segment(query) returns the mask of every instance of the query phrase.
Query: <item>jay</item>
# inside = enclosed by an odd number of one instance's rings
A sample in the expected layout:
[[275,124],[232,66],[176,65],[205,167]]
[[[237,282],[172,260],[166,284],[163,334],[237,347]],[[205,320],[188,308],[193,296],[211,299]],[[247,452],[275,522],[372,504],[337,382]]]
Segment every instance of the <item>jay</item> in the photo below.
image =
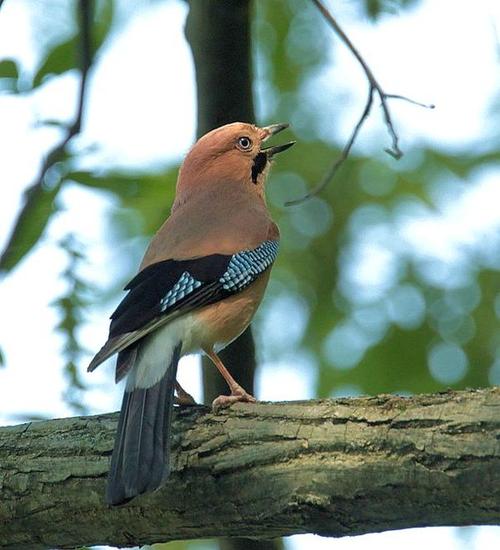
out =
[[128,293],[112,315],[108,340],[90,363],[88,370],[92,370],[117,352],[116,381],[127,378],[108,479],[106,497],[110,505],[123,504],[138,495],[158,489],[169,474],[169,437],[174,403],[194,402],[176,381],[177,365],[181,356],[201,351],[209,357],[228,383],[231,395],[218,397],[213,404],[216,409],[239,401],[254,402],[255,398],[246,392],[232,377],[217,354],[246,329],[261,301],[278,251],[279,231],[266,206],[264,185],[273,156],[289,148],[294,142],[268,147],[262,146],[268,138],[286,128],[288,124],[277,124],[260,128],[250,124],[237,122],[215,129],[199,139],[186,156],[178,175],[175,200],[169,217],[151,241],[137,275],[125,287]]

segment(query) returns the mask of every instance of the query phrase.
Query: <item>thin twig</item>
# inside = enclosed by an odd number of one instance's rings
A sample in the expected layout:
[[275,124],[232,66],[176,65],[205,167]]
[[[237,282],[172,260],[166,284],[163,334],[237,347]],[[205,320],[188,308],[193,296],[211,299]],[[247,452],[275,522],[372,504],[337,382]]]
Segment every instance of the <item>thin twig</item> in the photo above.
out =
[[432,104],[428,104],[417,101],[410,98],[409,97],[398,94],[385,94],[386,99],[397,99],[402,100],[411,104],[427,109],[434,109],[436,105]]
[[391,147],[384,150],[395,159],[401,158],[404,155],[399,146],[399,138],[394,126],[388,104],[388,99],[398,99],[406,101],[412,104],[427,108],[434,108],[434,105],[427,105],[398,94],[389,94],[384,91],[367,63],[358,50],[330,12],[323,4],[320,0],[312,0],[334,31],[344,43],[355,57],[361,66],[369,83],[369,95],[363,112],[340,156],[337,158],[320,183],[311,191],[301,198],[286,203],[286,206],[298,204],[321,192],[334,177],[340,167],[346,160],[361,128],[366,120],[371,110],[373,99],[375,94],[380,98],[384,121],[388,132],[391,138]]
[[349,139],[338,158],[337,158],[323,178],[321,182],[312,190],[304,196],[298,199],[292,200],[285,203],[285,206],[291,206],[302,202],[320,193],[334,177],[340,167],[347,158],[364,121],[368,116],[371,110],[373,103],[374,88],[370,86],[369,93],[363,112],[356,125]]
[[91,39],[92,3],[87,0],[79,0],[80,34],[80,46],[79,50],[80,56],[81,78],[78,93],[78,102],[76,115],[72,124],[68,127],[66,135],[63,139],[47,156],[35,185],[40,185],[48,169],[61,158],[65,151],[66,147],[73,137],[80,133],[85,101],[86,86],[88,73],[93,61]]
[[21,225],[27,223],[28,213],[32,210],[33,204],[37,199],[40,192],[43,192],[45,178],[49,169],[64,157],[68,143],[80,132],[84,108],[88,74],[93,62],[93,54],[91,40],[91,31],[93,4],[93,0],[79,0],[80,37],[79,42],[80,66],[81,76],[78,94],[78,104],[74,120],[68,127],[63,139],[47,154],[34,183],[24,191],[24,204],[15,222],[7,243],[0,257],[0,268],[1,270],[15,245],[15,239]]

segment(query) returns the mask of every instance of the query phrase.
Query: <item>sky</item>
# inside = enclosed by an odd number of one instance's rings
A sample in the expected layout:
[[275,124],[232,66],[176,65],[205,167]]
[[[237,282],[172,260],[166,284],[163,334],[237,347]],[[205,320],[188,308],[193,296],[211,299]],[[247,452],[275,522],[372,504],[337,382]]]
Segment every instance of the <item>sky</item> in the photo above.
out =
[[[345,0],[331,5],[387,92],[405,94],[419,101],[437,104],[431,112],[396,100],[390,104],[405,151],[422,142],[457,152],[485,141],[495,130],[490,114],[493,102],[498,99],[500,3],[495,1],[425,0],[416,8],[399,15],[384,16],[376,25],[361,22],[353,4]],[[161,166],[181,159],[195,137],[195,103],[193,66],[183,33],[186,4],[172,0],[168,2],[136,2],[122,13],[124,25],[103,52],[91,77],[83,132],[74,145],[82,153],[82,167],[115,166],[134,168]],[[60,276],[66,261],[56,242],[70,230],[85,241],[89,262],[82,273],[103,289],[118,275],[113,267],[125,249],[110,250],[106,243],[105,213],[115,206],[109,195],[70,186],[63,193],[64,209],[51,224],[41,244],[0,286],[0,317],[1,346],[8,366],[0,370],[0,423],[13,424],[30,415],[59,417],[73,414],[60,397],[66,385],[62,377],[61,338],[53,331],[58,319],[50,302],[66,288]],[[35,94],[0,97],[0,179],[2,187],[0,206],[0,247],[5,242],[22,200],[22,193],[36,175],[44,154],[60,138],[57,130],[40,124],[47,119],[70,120],[76,104],[77,74],[67,74],[44,84]],[[499,167],[480,172],[452,201],[447,193],[437,214],[423,214],[400,225],[407,243],[421,254],[445,260],[452,267],[463,243],[479,243],[500,227]],[[366,92],[365,79],[347,50],[337,47],[335,65],[315,76],[307,91],[320,101],[330,95],[316,93],[327,88],[350,105],[346,111],[335,109],[335,125],[325,116],[319,130],[325,139],[343,142],[362,108]],[[425,544],[452,550],[500,547],[500,528],[460,529],[443,528],[403,531],[335,540],[338,550],[365,548],[422,548]],[[0,58],[15,57],[29,70],[37,65],[40,35],[51,41],[50,19],[33,13],[28,0],[5,1],[0,14]],[[315,382],[312,373],[286,356],[271,365],[265,358],[257,383],[257,396],[271,400],[312,398]],[[118,409],[122,388],[112,386],[111,363],[98,369],[89,380],[82,362],[81,372],[92,388],[84,398],[93,414]],[[85,348],[98,350],[107,333],[108,317],[115,304],[106,303],[93,308],[80,336]],[[380,115],[375,109],[355,148],[375,154],[388,139]],[[383,271],[387,258],[369,239],[359,253],[360,284],[368,284],[375,270]],[[198,360],[185,357],[179,371],[181,381],[198,400],[201,395]],[[332,540],[306,535],[289,539],[288,548],[295,550],[332,548]],[[287,304],[277,304],[269,315],[282,316]],[[46,0],[56,9],[62,0]],[[272,365],[273,384],[267,383]],[[162,51],[176,52],[164,58]],[[148,86],[142,84],[147,74]]]

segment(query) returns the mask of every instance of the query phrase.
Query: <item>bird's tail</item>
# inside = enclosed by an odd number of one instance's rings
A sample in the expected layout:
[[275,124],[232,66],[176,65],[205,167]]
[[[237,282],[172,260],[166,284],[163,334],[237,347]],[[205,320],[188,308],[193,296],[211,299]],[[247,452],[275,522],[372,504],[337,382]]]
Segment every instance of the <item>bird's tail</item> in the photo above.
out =
[[161,379],[153,387],[126,390],[123,399],[107,485],[106,499],[109,505],[123,504],[140,494],[157,489],[169,474],[170,436],[176,374],[182,344],[180,342],[174,349],[169,367]]

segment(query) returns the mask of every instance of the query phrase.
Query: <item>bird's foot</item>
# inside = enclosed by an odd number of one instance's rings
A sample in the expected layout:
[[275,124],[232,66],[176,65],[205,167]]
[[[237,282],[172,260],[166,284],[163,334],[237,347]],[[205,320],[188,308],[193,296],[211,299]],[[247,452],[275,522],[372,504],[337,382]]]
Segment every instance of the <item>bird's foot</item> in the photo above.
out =
[[257,399],[245,391],[241,386],[237,386],[232,390],[231,395],[221,395],[214,400],[212,404],[212,408],[214,412],[216,412],[223,408],[230,407],[233,403],[240,402],[256,403]]

